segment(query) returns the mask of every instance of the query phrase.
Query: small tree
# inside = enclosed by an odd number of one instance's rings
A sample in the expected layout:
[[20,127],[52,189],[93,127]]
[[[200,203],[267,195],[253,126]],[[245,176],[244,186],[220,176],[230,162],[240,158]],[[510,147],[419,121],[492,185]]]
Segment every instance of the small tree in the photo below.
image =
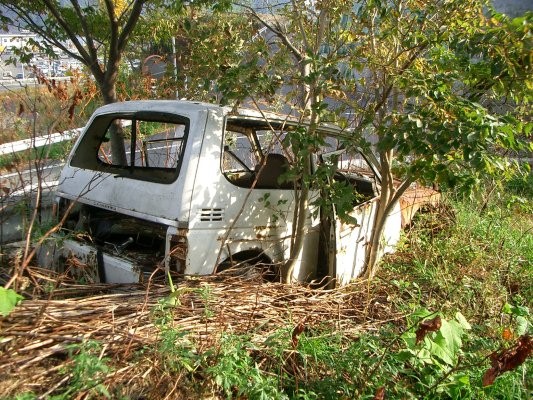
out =
[[[281,278],[284,283],[291,283],[295,265],[304,243],[305,226],[309,211],[311,187],[321,188],[316,178],[318,174],[313,175],[311,165],[311,153],[324,142],[316,130],[322,119],[324,109],[324,98],[331,86],[331,57],[323,57],[322,44],[330,42],[336,33],[331,27],[343,7],[335,9],[324,7],[310,8],[305,1],[293,0],[286,7],[272,11],[273,18],[260,14],[250,7],[240,4],[260,25],[267,29],[269,35],[273,35],[274,43],[269,43],[264,54],[268,71],[263,74],[264,78],[276,81],[283,94],[285,106],[296,111],[301,118],[306,120],[305,128],[288,133],[288,137],[294,157],[294,163],[291,174],[298,177],[300,184],[295,193],[295,201],[296,205],[293,217],[292,235],[288,259],[281,268]],[[253,97],[258,93],[251,90],[244,93]],[[265,85],[258,85],[261,89]]]
[[4,17],[4,23],[22,29],[27,29],[37,34],[44,41],[32,41],[29,49],[21,49],[19,55],[23,60],[30,61],[34,47],[55,57],[54,46],[86,66],[93,76],[100,90],[105,104],[116,102],[115,84],[122,55],[127,45],[129,39],[141,15],[146,0],[117,1],[107,0],[95,3],[72,0],[67,3],[55,0],[25,0],[19,1],[5,0],[2,5],[14,14],[12,18]]
[[421,181],[427,184],[437,182],[452,186],[463,185],[472,187],[482,175],[504,173],[510,164],[502,155],[510,149],[517,149],[524,145],[517,138],[531,131],[525,111],[531,100],[532,77],[531,72],[531,14],[513,22],[487,9],[484,2],[476,0],[443,2],[399,0],[391,2],[372,1],[363,3],[350,17],[352,22],[347,32],[353,39],[346,60],[353,69],[353,78],[346,80],[343,87],[349,101],[344,102],[356,117],[352,123],[357,132],[370,131],[379,155],[382,179],[380,200],[368,253],[366,275],[372,277],[375,273],[385,220],[399,199],[414,182]]
[[[373,148],[378,152],[382,179],[379,205],[366,259],[366,276],[371,277],[375,274],[386,219],[403,194],[415,182],[473,186],[482,175],[506,173],[511,163],[501,156],[510,149],[518,149],[524,146],[518,138],[530,136],[531,128],[528,118],[533,83],[531,71],[531,13],[513,21],[493,12],[483,0],[441,1],[399,0],[389,1],[373,0],[348,4],[336,1],[317,1],[311,5],[294,0],[286,9],[276,9],[270,19],[250,9],[251,14],[277,38],[277,45],[291,55],[294,62],[292,69],[279,70],[280,64],[272,61],[270,76],[282,75],[286,85],[294,85],[304,92],[301,112],[311,116],[311,124],[333,118],[351,127],[354,134],[344,145]],[[295,220],[305,217],[307,192],[303,186]],[[301,230],[295,229],[291,258],[298,254]],[[307,142],[311,147],[316,143],[310,128]],[[267,64],[278,55],[266,55]],[[299,149],[304,155],[311,149],[303,147]],[[305,165],[301,165],[300,174],[306,174]],[[354,117],[343,121],[347,113]]]
[[[179,90],[186,98],[224,104],[235,104],[241,101],[243,92],[249,93],[252,82],[249,77],[256,77],[255,84],[259,81],[262,74],[259,62],[260,58],[261,46],[254,38],[255,30],[253,25],[249,18],[240,14],[230,12],[222,8],[217,7],[210,12],[204,12],[191,5],[185,14],[176,21],[178,26],[175,31]],[[252,48],[256,49],[255,53]]]

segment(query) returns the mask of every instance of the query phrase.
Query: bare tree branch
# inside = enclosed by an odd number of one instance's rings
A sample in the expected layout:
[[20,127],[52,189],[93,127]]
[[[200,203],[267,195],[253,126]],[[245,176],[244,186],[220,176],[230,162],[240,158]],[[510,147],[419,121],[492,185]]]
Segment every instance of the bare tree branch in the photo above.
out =
[[299,50],[295,47],[289,39],[286,33],[282,31],[280,24],[278,23],[276,27],[268,22],[264,19],[252,8],[244,4],[237,3],[235,4],[248,10],[253,17],[264,26],[279,38],[285,46],[286,46],[296,59],[299,62],[303,61],[303,56]]

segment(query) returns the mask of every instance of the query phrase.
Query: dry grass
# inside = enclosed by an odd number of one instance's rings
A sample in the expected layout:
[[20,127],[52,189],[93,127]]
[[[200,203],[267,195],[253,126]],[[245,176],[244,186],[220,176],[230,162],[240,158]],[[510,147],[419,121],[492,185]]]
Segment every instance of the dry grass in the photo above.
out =
[[[175,399],[189,396],[178,391],[180,376],[169,376],[156,357],[138,357],[140,349],[153,349],[161,332],[154,324],[154,311],[160,302],[171,294],[169,287],[161,284],[135,285],[98,285],[80,286],[64,283],[44,298],[23,301],[9,317],[0,319],[0,362],[2,366],[0,396],[12,396],[17,393],[31,392],[43,395],[62,387],[69,381],[68,368],[72,361],[67,352],[68,345],[94,339],[103,345],[100,357],[109,358],[114,370],[105,377],[105,386],[122,388],[131,397],[160,398],[163,394]],[[185,333],[200,353],[215,346],[223,333],[248,333],[253,343],[260,347],[265,339],[281,328],[291,328],[303,321],[310,327],[332,328],[347,337],[356,337],[360,332],[378,329],[384,323],[401,320],[405,316],[391,310],[385,285],[381,285],[378,291],[361,282],[333,290],[312,289],[303,286],[261,282],[230,277],[224,278],[218,277],[187,277],[175,282],[177,303],[171,308],[173,328]],[[43,272],[34,272],[34,277]],[[80,393],[82,399],[86,394]]]

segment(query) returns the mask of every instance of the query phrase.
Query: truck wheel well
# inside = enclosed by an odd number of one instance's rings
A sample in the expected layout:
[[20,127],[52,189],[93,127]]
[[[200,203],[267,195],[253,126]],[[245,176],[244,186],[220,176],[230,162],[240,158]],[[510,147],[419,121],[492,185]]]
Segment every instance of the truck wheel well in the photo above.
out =
[[267,281],[279,281],[279,268],[272,261],[261,249],[249,249],[232,255],[219,264],[214,273],[218,273],[232,269],[238,272],[238,271],[247,270],[251,267],[256,267],[257,269]]

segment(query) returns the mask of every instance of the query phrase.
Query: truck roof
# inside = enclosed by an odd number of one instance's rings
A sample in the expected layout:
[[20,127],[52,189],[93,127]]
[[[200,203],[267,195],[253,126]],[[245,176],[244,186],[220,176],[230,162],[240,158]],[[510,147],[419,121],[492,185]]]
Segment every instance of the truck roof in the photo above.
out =
[[229,108],[207,103],[193,101],[177,100],[133,100],[131,101],[117,102],[102,106],[98,109],[98,113],[108,113],[130,111],[155,111],[176,112],[179,110],[195,111],[208,110],[220,110],[226,108],[229,110]]
[[97,111],[98,114],[144,111],[153,111],[173,113],[186,112],[194,112],[208,110],[210,111],[221,112],[226,115],[231,115],[236,118],[243,117],[257,120],[288,121],[297,122],[298,120],[294,117],[270,112],[244,108],[240,108],[236,109],[228,106],[222,106],[205,102],[184,100],[134,100],[130,101],[118,102],[102,106]]
[[[264,110],[260,110],[248,108],[235,108],[197,101],[181,100],[133,100],[131,101],[119,102],[106,105],[99,108],[96,113],[98,114],[132,112],[143,111],[153,111],[170,113],[207,111],[211,111],[227,115],[231,119],[243,121],[249,120],[250,122],[255,124],[260,121],[264,121],[266,127],[270,123],[276,122],[277,124],[288,125],[308,125],[309,121],[292,115],[280,114]],[[330,123],[320,123],[320,130],[336,136],[342,136],[350,133],[349,129],[339,127]]]

